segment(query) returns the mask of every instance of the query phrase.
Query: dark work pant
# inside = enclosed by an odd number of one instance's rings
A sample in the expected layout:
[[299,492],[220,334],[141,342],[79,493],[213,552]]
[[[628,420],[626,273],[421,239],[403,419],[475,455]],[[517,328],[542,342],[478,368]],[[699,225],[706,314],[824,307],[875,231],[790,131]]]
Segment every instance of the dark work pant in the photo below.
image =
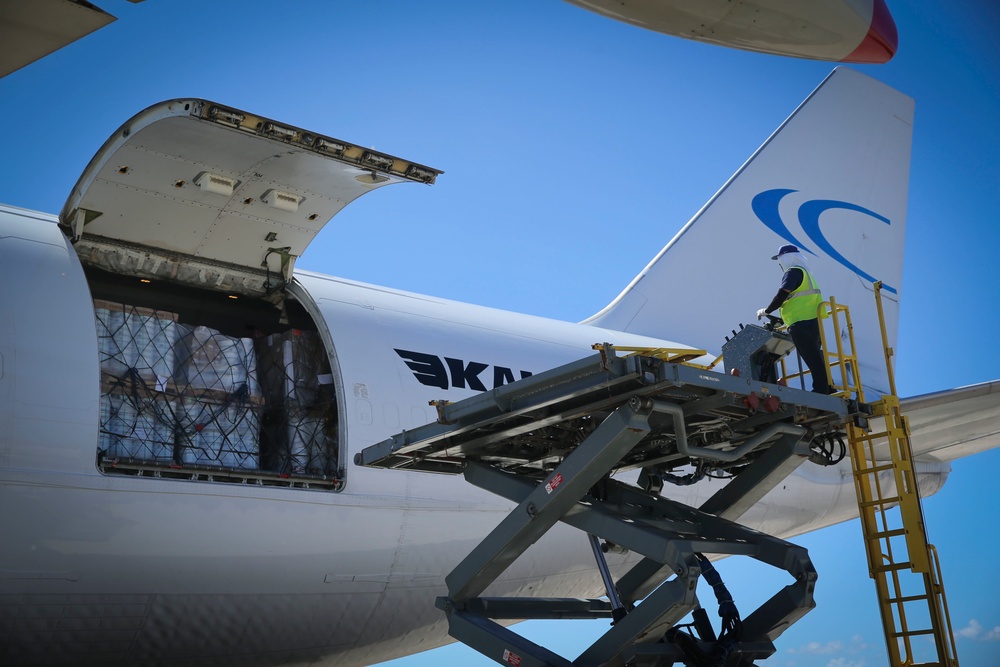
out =
[[831,390],[827,366],[823,354],[818,319],[810,319],[794,323],[788,329],[795,347],[810,371],[813,381],[813,392],[828,394]]

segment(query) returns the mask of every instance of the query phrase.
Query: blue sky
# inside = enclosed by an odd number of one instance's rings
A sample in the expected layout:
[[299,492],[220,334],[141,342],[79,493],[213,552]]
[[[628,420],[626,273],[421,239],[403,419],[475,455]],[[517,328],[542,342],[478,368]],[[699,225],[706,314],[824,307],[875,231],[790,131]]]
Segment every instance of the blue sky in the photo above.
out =
[[[300,267],[402,289],[576,322],[606,305],[827,74],[833,65],[723,49],[659,35],[605,19],[556,0],[411,3],[259,2],[207,3],[191,0],[99,1],[119,22],[0,81],[0,202],[55,213],[98,146],[127,118],[152,103],[175,97],[204,97],[446,170],[435,187],[397,186],[359,200],[338,217],[298,262]],[[900,32],[899,52],[890,64],[857,68],[916,98],[916,110],[897,374],[901,394],[907,396],[1000,378],[996,341],[1000,318],[991,299],[1000,293],[998,212],[1000,208],[1000,50],[995,39],[1000,10],[987,1],[890,2]],[[992,665],[1000,653],[1000,574],[995,566],[1000,501],[994,493],[1000,450],[958,461],[944,490],[924,503],[930,536],[940,551],[963,666]],[[856,667],[884,664],[885,654],[857,521],[801,537],[820,573],[818,608],[780,638],[774,666]],[[527,623],[522,629],[572,656],[600,629]],[[494,664],[460,647],[450,647],[392,664]],[[718,568],[736,594],[753,592],[741,565],[731,558]]]

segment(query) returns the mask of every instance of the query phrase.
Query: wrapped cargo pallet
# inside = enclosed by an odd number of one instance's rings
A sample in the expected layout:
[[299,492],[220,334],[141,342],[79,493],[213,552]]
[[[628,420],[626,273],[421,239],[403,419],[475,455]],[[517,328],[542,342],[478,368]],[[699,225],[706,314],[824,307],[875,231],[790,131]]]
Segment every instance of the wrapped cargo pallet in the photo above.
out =
[[309,407],[324,399],[322,387],[329,384],[329,363],[321,339],[316,332],[293,329],[286,332],[267,336],[258,347],[260,355],[260,374],[263,392],[271,405],[287,405],[297,407]]
[[95,300],[95,313],[101,368],[100,427],[99,447],[109,457],[171,464],[174,460],[174,424],[177,407],[176,400],[162,393],[167,387],[173,373],[175,344],[177,335],[176,314],[109,301]]
[[265,479],[294,476],[334,478],[337,474],[336,410],[328,357],[318,332],[296,329],[253,339],[230,336],[207,326],[181,323],[179,314],[95,299],[95,313],[101,356],[101,420],[100,453],[120,467],[125,460],[132,470],[157,469],[163,473],[195,469],[216,479],[258,473]]
[[192,327],[180,324],[176,357],[177,365],[175,377],[178,387],[220,391],[225,393],[246,392],[252,395],[259,395],[256,356],[252,339],[231,337],[204,326]]
[[182,399],[182,409],[178,422],[178,442],[183,463],[204,466],[213,466],[241,470],[257,470],[259,466],[260,408],[245,401],[214,403],[204,397],[189,397]]
[[252,339],[231,337],[204,326],[191,327],[181,324],[177,356],[176,384],[183,401],[183,409],[178,429],[179,444],[183,463],[249,470],[259,469],[260,431],[260,390],[257,381],[256,354]]
[[262,389],[269,408],[262,439],[267,445],[267,461],[282,473],[319,475],[332,475],[337,465],[335,426],[336,412],[328,360],[325,349],[317,332],[293,329],[283,333],[270,335],[258,341],[259,367]]
[[332,472],[329,447],[331,443],[327,428],[327,415],[307,410],[288,410],[285,431],[288,465],[292,474],[328,474]]
[[178,337],[177,315],[170,312],[132,306],[109,301],[97,300],[94,304],[102,372],[118,377],[123,377],[130,373],[137,375],[151,387],[162,391],[174,373],[175,359],[175,348]]
[[109,458],[158,462],[170,464],[174,462],[174,432],[173,421],[178,407],[176,402],[164,396],[148,397],[125,393],[102,393],[100,400],[100,448]]

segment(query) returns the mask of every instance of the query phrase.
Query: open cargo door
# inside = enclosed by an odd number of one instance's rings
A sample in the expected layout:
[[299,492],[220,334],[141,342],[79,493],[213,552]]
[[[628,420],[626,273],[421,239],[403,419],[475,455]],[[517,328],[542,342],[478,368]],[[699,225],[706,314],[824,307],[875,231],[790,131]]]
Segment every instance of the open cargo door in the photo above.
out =
[[162,479],[336,490],[343,488],[346,423],[339,419],[341,390],[332,339],[305,291],[288,294],[294,262],[328,221],[355,198],[384,185],[406,181],[432,183],[441,172],[368,149],[203,100],[181,99],[152,106],[125,123],[100,149],[82,175],[60,214],[60,224],[80,257],[94,303],[101,373],[97,466],[102,473]]
[[291,278],[294,261],[329,220],[354,199],[384,185],[406,181],[433,183],[441,171],[204,100],[182,99],[155,104],[126,122],[98,151],[75,186],[60,215],[60,222],[85,263],[116,273],[158,279],[227,292],[261,296],[280,289]]

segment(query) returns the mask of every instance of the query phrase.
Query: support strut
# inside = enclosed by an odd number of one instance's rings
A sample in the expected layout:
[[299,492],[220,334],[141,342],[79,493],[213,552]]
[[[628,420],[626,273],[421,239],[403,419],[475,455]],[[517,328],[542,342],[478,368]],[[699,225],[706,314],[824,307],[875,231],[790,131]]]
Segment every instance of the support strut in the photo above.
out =
[[622,603],[602,549],[600,545],[600,541],[598,537],[592,534],[588,533],[588,537],[611,606],[613,624],[618,622],[627,614],[627,610]]

